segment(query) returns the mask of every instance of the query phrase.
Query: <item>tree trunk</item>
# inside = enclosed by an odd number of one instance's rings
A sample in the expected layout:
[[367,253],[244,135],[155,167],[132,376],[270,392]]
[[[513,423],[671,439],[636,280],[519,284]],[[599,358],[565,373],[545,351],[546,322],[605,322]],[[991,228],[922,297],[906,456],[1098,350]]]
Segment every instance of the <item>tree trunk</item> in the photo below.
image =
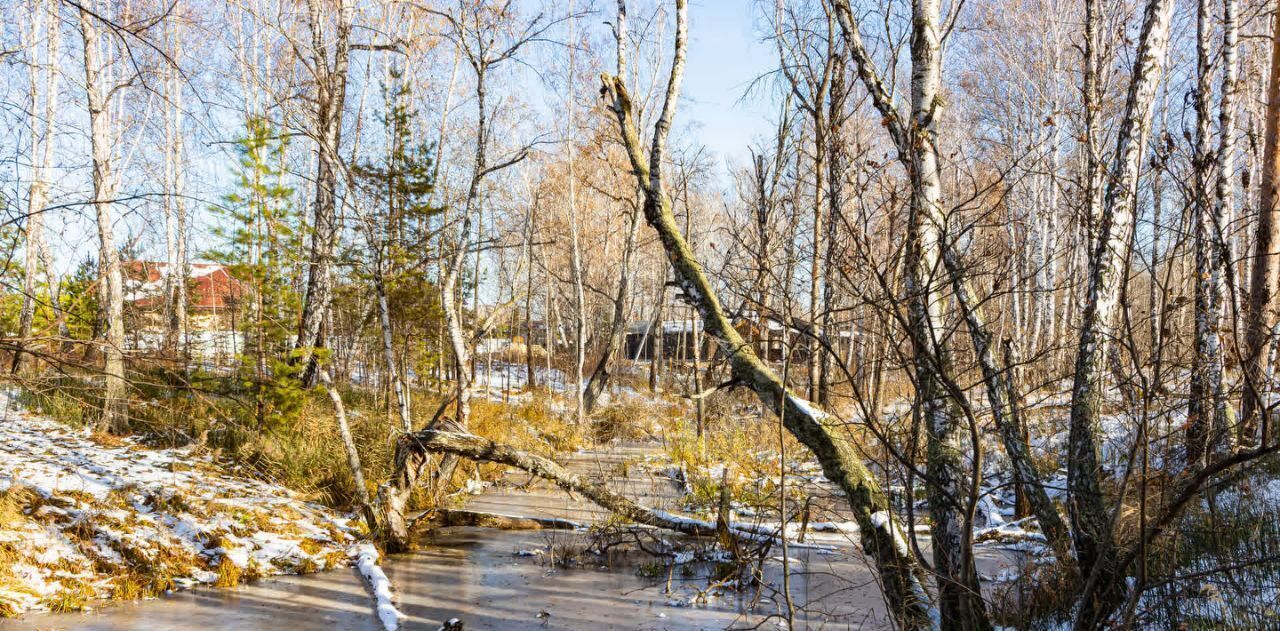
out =
[[[575,143],[570,143],[568,149],[568,195],[571,236],[571,269],[574,291],[574,380],[574,399],[575,423],[584,424],[587,411],[584,377],[586,350],[586,304],[581,254],[579,222],[576,200]],[[574,29],[573,0],[568,1],[570,44],[568,48],[569,61],[568,82],[572,88],[574,78],[574,52],[577,48]],[[566,102],[567,111],[566,128],[570,137],[574,132],[574,94],[571,88],[567,91]],[[609,349],[605,349],[607,354],[601,364],[607,364]],[[609,344],[613,344],[612,335]]]
[[[163,206],[165,221],[166,267],[164,278],[166,330],[162,348],[169,356],[176,356],[180,347],[185,349],[186,295],[187,272],[186,265],[186,234],[185,202],[183,198],[182,135],[181,123],[182,101],[182,85],[177,68],[168,67],[165,73],[165,192]],[[181,39],[175,22],[171,21],[166,24],[167,45],[175,59],[181,49]]]
[[348,465],[354,484],[356,498],[360,505],[360,510],[371,530],[376,530],[377,526],[367,486],[363,475],[361,462],[356,444],[351,433],[343,401],[340,394],[336,389],[326,369],[319,367],[317,374],[319,383],[324,387],[334,406],[336,419]]
[[376,297],[378,304],[382,348],[389,383],[394,392],[398,415],[404,432],[413,431],[409,394],[407,384],[401,373],[394,353],[392,324],[385,281],[383,257],[378,253],[374,281]]
[[1108,586],[1093,602],[1081,604],[1076,624],[1086,626],[1101,624],[1117,604],[1122,586],[1115,582],[1114,570],[1115,546],[1110,529],[1111,523],[1102,490],[1099,448],[1100,418],[1105,395],[1104,380],[1110,342],[1119,332],[1120,298],[1128,260],[1142,147],[1149,127],[1155,94],[1169,40],[1172,5],[1171,0],[1147,0],[1135,62],[1101,214],[1097,219],[1096,237],[1092,246],[1072,396],[1068,459],[1069,509],[1082,576]]
[[[1222,381],[1223,366],[1220,333],[1224,292],[1222,267],[1230,260],[1223,256],[1225,241],[1222,234],[1224,203],[1223,195],[1231,188],[1221,186],[1220,181],[1230,175],[1219,174],[1213,200],[1210,193],[1210,174],[1212,162],[1224,158],[1223,149],[1229,150],[1229,141],[1224,137],[1232,133],[1229,119],[1223,126],[1218,155],[1210,155],[1210,112],[1209,99],[1211,92],[1210,36],[1213,18],[1209,0],[1199,0],[1197,12],[1197,84],[1195,99],[1197,123],[1193,161],[1195,261],[1195,350],[1191,374],[1187,426],[1185,436],[1185,457],[1188,468],[1203,468],[1210,451],[1209,437],[1226,425],[1225,404]],[[1227,69],[1224,81],[1223,110],[1231,107],[1229,76],[1232,72]],[[1224,63],[1234,63],[1234,51],[1228,52],[1224,41]],[[1231,27],[1226,27],[1224,39],[1232,39]],[[1234,11],[1228,6],[1228,16]]]
[[886,127],[911,180],[912,190],[906,236],[904,268],[904,288],[908,305],[908,327],[913,346],[916,377],[916,395],[924,420],[929,471],[927,479],[933,536],[934,566],[938,574],[939,607],[944,628],[990,628],[973,559],[971,512],[963,502],[972,502],[975,480],[969,480],[963,457],[966,449],[960,429],[960,402],[944,388],[951,363],[944,338],[946,303],[931,280],[941,261],[948,219],[941,203],[942,192],[937,142],[937,125],[941,110],[941,51],[939,38],[940,4],[937,0],[914,0],[913,5],[911,108],[910,121],[902,121],[862,42],[858,24],[847,0],[839,0],[835,11],[856,69]]
[[337,23],[333,60],[331,64],[324,40],[324,17],[327,13],[319,0],[307,0],[312,40],[311,63],[317,85],[315,139],[317,143],[317,166],[313,205],[313,219],[307,273],[306,289],[295,348],[302,351],[298,360],[306,365],[303,382],[308,385],[315,383],[316,367],[315,350],[323,346],[322,324],[332,297],[332,264],[339,234],[336,199],[338,174],[341,170],[339,154],[348,70],[350,45],[349,38],[355,6],[346,0],[338,0]]
[[83,44],[92,162],[93,205],[95,210],[99,241],[99,293],[102,327],[100,343],[104,358],[104,388],[102,414],[97,425],[101,430],[122,433],[128,430],[128,413],[125,398],[126,384],[124,370],[123,278],[119,253],[114,242],[112,200],[115,196],[117,181],[112,169],[114,141],[110,132],[113,124],[108,99],[112,89],[110,82],[110,59],[106,59],[107,46],[98,29],[89,3],[78,11]]
[[[712,536],[718,533],[718,523],[684,517],[641,505],[622,495],[610,491],[606,484],[593,482],[569,471],[550,459],[523,451],[511,446],[466,433],[437,430],[424,430],[400,437],[396,451],[413,454],[415,458],[424,458],[427,453],[439,453],[480,462],[491,462],[517,468],[552,482],[567,492],[579,494],[616,515],[634,523],[666,529],[693,536]],[[749,540],[774,539],[773,532],[762,532],[750,525],[727,524],[728,533],[733,537]]]
[[614,302],[614,310],[608,338],[601,359],[594,369],[584,391],[584,401],[585,411],[588,415],[594,410],[600,396],[607,386],[611,375],[610,366],[619,352],[627,331],[632,260],[639,229],[641,213],[638,208],[632,208],[630,215],[630,223],[623,250],[618,283],[618,288]]
[[[1233,255],[1226,230],[1234,214],[1232,180],[1235,176],[1236,97],[1238,77],[1237,61],[1238,43],[1237,0],[1223,0],[1223,46],[1222,59],[1223,69],[1219,113],[1219,140],[1217,152],[1218,170],[1215,186],[1213,221],[1213,244],[1218,250],[1218,263],[1213,269],[1212,286],[1226,292],[1225,296],[1220,293],[1217,305],[1218,322],[1215,326],[1221,328],[1221,318],[1226,314],[1238,315],[1238,289],[1232,268]],[[1234,410],[1226,400],[1222,382],[1223,360],[1219,356],[1215,408],[1218,425],[1211,427],[1208,449],[1210,454],[1230,444],[1232,437],[1228,435],[1228,428],[1235,424]]]
[[1071,548],[1070,532],[1047,492],[1039,472],[1035,469],[1028,444],[1019,420],[1018,404],[1013,376],[1013,354],[1010,340],[1005,340],[1006,360],[1003,369],[997,364],[993,338],[979,310],[979,302],[968,286],[963,269],[957,261],[949,242],[943,245],[944,262],[951,280],[957,303],[967,324],[976,359],[981,369],[994,421],[1013,472],[1019,491],[1030,505],[1045,537],[1061,564],[1070,565],[1074,563]]
[[620,76],[602,76],[602,93],[611,105],[637,181],[644,193],[646,221],[656,230],[681,289],[701,315],[708,333],[714,337],[727,357],[733,377],[756,392],[763,404],[783,419],[786,429],[816,454],[826,476],[846,493],[860,528],[864,551],[875,561],[892,612],[904,629],[928,628],[939,623],[926,590],[924,573],[906,545],[900,526],[890,511],[888,502],[874,478],[856,456],[852,446],[834,432],[835,419],[788,392],[779,378],[757,357],[726,316],[707,277],[677,227],[661,176],[665,141],[671,125],[683,71],[687,34],[687,7],[684,0],[677,0],[675,50],[662,113],[656,123],[649,158],[644,157],[633,117],[632,103]]
[[915,139],[909,170],[913,188],[907,237],[905,288],[909,302],[909,319],[916,348],[917,395],[925,421],[929,474],[927,478],[932,525],[934,566],[939,575],[939,605],[944,628],[979,629],[990,628],[972,554],[972,525],[962,501],[970,497],[977,480],[967,480],[958,403],[944,391],[943,380],[951,365],[946,347],[931,348],[944,334],[946,305],[930,280],[941,257],[941,239],[948,227],[941,201],[941,178],[936,142],[936,122],[941,113],[939,102],[941,55],[938,31],[940,0],[917,0],[913,3],[912,70],[912,134]]
[[1243,361],[1245,386],[1238,440],[1241,447],[1264,444],[1269,430],[1265,398],[1270,389],[1267,383],[1270,342],[1276,316],[1275,299],[1276,285],[1280,276],[1280,203],[1280,154],[1277,150],[1280,133],[1280,10],[1273,16],[1272,55],[1267,94],[1267,105],[1265,117],[1265,143],[1262,163],[1260,202],[1255,240],[1255,255],[1251,273],[1246,336],[1246,351]]
[[[59,3],[54,0],[33,0],[30,7],[29,40],[26,44],[29,56],[32,123],[31,136],[32,159],[26,227],[23,286],[18,346],[14,353],[11,371],[16,374],[21,370],[24,347],[31,343],[37,300],[38,278],[42,265],[48,286],[46,296],[61,325],[65,329],[65,322],[58,304],[52,261],[44,236],[44,215],[48,201],[49,184],[47,170],[51,164],[58,99],[58,58],[60,46],[61,23],[58,14]],[[44,55],[40,53],[40,36],[44,38]]]

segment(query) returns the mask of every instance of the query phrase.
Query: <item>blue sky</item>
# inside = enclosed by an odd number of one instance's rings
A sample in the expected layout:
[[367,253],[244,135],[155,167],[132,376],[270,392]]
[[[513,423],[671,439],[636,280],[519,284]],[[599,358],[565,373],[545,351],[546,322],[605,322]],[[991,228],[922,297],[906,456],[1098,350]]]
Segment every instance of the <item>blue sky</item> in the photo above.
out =
[[752,80],[775,65],[773,48],[766,42],[761,42],[755,29],[758,13],[756,3],[742,0],[695,0],[689,4],[689,24],[690,38],[682,103],[678,115],[679,123],[695,125],[696,138],[717,156],[720,163],[740,161],[746,154],[747,147],[754,139],[771,133],[772,91],[756,90],[750,99],[742,98]]

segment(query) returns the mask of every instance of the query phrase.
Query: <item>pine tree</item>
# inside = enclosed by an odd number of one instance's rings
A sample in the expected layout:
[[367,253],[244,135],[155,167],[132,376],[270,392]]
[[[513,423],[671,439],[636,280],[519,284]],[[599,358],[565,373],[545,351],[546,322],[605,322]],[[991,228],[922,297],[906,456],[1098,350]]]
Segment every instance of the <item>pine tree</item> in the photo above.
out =
[[[386,110],[382,119],[386,140],[386,151],[379,161],[357,164],[353,170],[362,192],[372,201],[373,214],[363,220],[370,259],[359,275],[371,282],[379,306],[385,367],[389,389],[394,389],[403,424],[407,431],[411,425],[408,404],[407,366],[401,366],[395,355],[393,341],[399,329],[405,345],[412,339],[419,345],[414,355],[426,360],[428,346],[422,343],[440,320],[439,288],[428,275],[432,253],[433,219],[444,210],[432,202],[435,180],[434,147],[428,143],[414,141],[418,113],[411,107],[412,93],[400,70],[393,69],[389,80],[383,87]],[[406,335],[409,326],[417,327],[417,335]],[[398,316],[398,322],[392,322],[392,313]],[[424,373],[420,364],[416,373]]]
[[426,254],[432,232],[431,220],[442,212],[443,208],[432,203],[435,186],[434,145],[426,142],[415,142],[415,125],[419,113],[411,106],[412,92],[399,69],[392,69],[389,80],[383,87],[387,109],[383,117],[387,146],[386,154],[377,162],[365,162],[355,166],[353,172],[365,191],[385,214],[381,223],[383,231],[380,245],[388,270],[400,269],[410,262],[410,257],[422,258]]
[[290,362],[294,332],[300,301],[295,280],[289,275],[288,255],[301,249],[298,210],[292,206],[293,189],[284,184],[285,172],[283,164],[286,142],[279,138],[270,124],[262,118],[250,118],[246,124],[246,134],[238,143],[238,172],[236,190],[225,196],[222,205],[214,207],[213,212],[227,221],[215,229],[215,234],[225,241],[223,249],[210,251],[208,257],[227,265],[229,273],[249,288],[233,308],[237,313],[235,324],[244,337],[240,357],[240,386],[251,394],[255,402],[255,415],[259,430],[284,424],[296,417],[303,401],[304,389],[299,376],[306,364]]

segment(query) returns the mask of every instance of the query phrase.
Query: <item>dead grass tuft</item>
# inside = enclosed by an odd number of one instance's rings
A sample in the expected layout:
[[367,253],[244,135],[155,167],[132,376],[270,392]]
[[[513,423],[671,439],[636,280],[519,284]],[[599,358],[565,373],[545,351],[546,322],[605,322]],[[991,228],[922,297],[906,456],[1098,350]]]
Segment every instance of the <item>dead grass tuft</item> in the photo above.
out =
[[233,587],[240,584],[243,576],[243,571],[241,567],[237,565],[224,555],[221,558],[216,569],[217,578],[213,584],[218,587]]
[[12,527],[26,520],[28,514],[33,513],[39,505],[41,499],[39,494],[31,488],[24,485],[15,483],[0,494],[0,527]]

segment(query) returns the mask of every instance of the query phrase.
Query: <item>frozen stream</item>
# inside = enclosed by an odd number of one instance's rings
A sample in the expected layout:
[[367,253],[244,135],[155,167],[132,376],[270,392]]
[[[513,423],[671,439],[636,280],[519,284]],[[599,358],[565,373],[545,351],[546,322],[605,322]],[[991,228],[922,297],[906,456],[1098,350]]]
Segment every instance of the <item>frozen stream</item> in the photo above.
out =
[[[687,563],[667,572],[667,558],[616,551],[607,556],[578,555],[580,562],[567,569],[549,561],[552,554],[586,549],[590,535],[584,530],[504,530],[455,526],[427,534],[418,552],[384,559],[382,564],[394,587],[398,609],[408,617],[404,629],[435,631],[445,619],[460,618],[469,630],[613,629],[676,630],[740,628],[776,629],[780,618],[781,551],[775,545],[763,567],[765,588],[707,590],[713,563]],[[372,609],[369,589],[353,568],[317,574],[268,578],[233,589],[199,588],[148,601],[104,606],[93,612],[70,614],[29,614],[24,619],[0,621],[0,629],[44,630],[48,629],[206,631],[229,629],[249,631],[354,630],[380,631],[382,627]],[[790,553],[796,628],[887,629],[880,593],[872,574],[847,533],[812,533],[808,540],[821,548],[792,547]],[[650,506],[673,510],[680,493],[667,468],[637,466],[658,454],[654,444],[617,444],[567,456],[566,468],[607,482],[612,489]],[[513,472],[466,503],[472,511],[592,523],[606,516],[598,508],[520,473]],[[978,549],[979,572],[986,577],[1000,577],[1018,553],[983,546]],[[1011,583],[987,583],[993,597],[1008,589]]]
[[[752,626],[778,607],[767,595],[755,606],[756,615],[744,615],[753,593],[723,592],[703,605],[686,606],[683,601],[707,584],[705,578],[674,576],[672,594],[666,594],[666,578],[647,579],[637,575],[638,558],[599,559],[605,565],[568,569],[554,567],[541,556],[518,556],[519,551],[545,549],[550,541],[581,542],[583,534],[563,531],[507,531],[462,527],[441,530],[420,552],[388,559],[383,566],[396,588],[400,608],[409,618],[405,628],[436,630],[442,620],[458,616],[469,629],[714,629]],[[74,614],[30,614],[23,619],[0,622],[3,629],[166,630],[289,630],[316,629],[374,631],[382,628],[370,608],[368,591],[354,570],[346,569],[320,574],[274,578],[233,589],[204,588],[173,594],[157,600],[110,606],[94,612]],[[836,628],[880,628],[878,594],[862,562],[845,555],[796,550],[791,556],[799,563],[792,587],[797,606],[810,605]]]

